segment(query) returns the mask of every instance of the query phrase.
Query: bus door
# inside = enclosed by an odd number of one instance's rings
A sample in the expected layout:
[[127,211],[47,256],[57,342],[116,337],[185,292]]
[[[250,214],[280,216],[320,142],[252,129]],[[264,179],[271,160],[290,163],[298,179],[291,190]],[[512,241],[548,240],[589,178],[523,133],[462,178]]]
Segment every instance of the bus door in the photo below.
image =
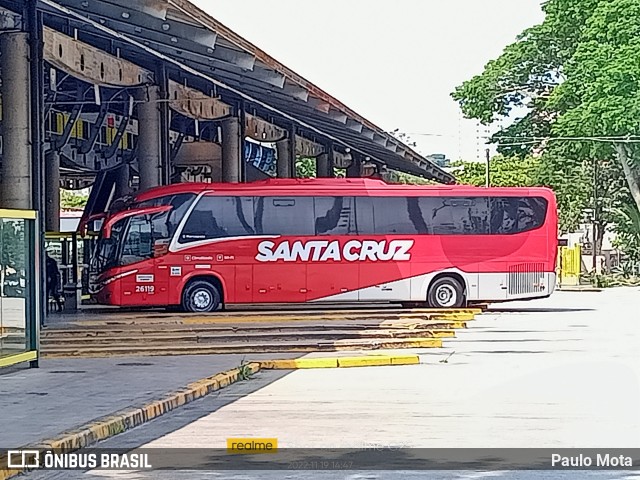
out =
[[168,276],[163,249],[166,239],[162,236],[162,231],[156,232],[162,222],[162,216],[172,207],[149,207],[149,208],[126,212],[128,219],[124,231],[119,258],[120,273],[134,272],[123,276],[120,283],[121,287],[122,304],[129,305],[165,305],[168,300]]

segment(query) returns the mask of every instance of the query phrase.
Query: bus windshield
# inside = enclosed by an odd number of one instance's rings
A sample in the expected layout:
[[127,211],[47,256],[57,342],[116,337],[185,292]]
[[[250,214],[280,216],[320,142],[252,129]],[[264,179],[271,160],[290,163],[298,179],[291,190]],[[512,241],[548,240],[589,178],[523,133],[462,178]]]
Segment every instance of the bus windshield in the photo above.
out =
[[107,239],[102,232],[98,239],[95,252],[92,263],[92,269],[95,274],[117,265],[117,253],[119,244],[129,219],[125,218],[114,225],[111,230],[111,234]]
[[[179,224],[195,197],[194,193],[166,196],[132,205],[132,209],[124,213],[125,217],[115,222],[110,228],[110,234],[105,236],[104,231],[100,234],[91,266],[93,274],[99,274],[111,268],[127,265],[151,258],[159,252],[165,251]],[[136,215],[136,209],[141,212]]]

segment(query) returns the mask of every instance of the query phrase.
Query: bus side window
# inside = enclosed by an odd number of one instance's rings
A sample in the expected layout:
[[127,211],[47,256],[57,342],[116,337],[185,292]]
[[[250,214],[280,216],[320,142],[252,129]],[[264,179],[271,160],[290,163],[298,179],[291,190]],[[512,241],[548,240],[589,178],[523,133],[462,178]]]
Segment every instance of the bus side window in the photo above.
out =
[[356,227],[358,235],[374,235],[375,231],[373,203],[373,199],[370,197],[354,197],[355,204],[356,216]]
[[536,229],[542,226],[545,221],[548,205],[546,199],[535,197],[499,197],[495,198],[491,198],[491,233],[496,234],[511,234],[520,233]]
[[313,197],[259,197],[255,202],[255,225],[258,233],[270,235],[288,235],[311,236],[315,235],[315,231],[313,214]]
[[422,215],[432,234],[438,235],[455,234],[455,228],[451,206],[446,197],[421,197],[419,202],[421,209]]
[[451,210],[451,216],[456,234],[465,234],[480,235],[489,233],[489,214],[488,199],[485,197],[459,197],[448,199],[448,203]]
[[406,197],[373,197],[373,203],[375,234],[380,235],[394,234],[398,235],[422,233],[417,228],[421,226],[416,222],[415,216],[412,220],[412,213],[409,208],[411,204]]
[[518,224],[517,226],[518,232],[522,232],[538,228],[544,224],[547,210],[547,204],[546,199],[534,197],[525,197],[520,199],[518,211]]
[[222,219],[222,203],[218,197],[210,196],[201,199],[192,212],[185,225],[180,236],[180,243],[187,243],[194,241],[218,238],[228,236],[227,231],[223,228]]
[[518,207],[519,199],[515,197],[498,197],[494,198],[491,198],[491,234],[509,234],[517,232]]
[[316,235],[341,235],[354,233],[354,222],[353,199],[350,197],[314,197],[315,227]]
[[223,225],[228,235],[234,237],[251,235],[255,234],[253,212],[253,197],[218,197],[223,205]]

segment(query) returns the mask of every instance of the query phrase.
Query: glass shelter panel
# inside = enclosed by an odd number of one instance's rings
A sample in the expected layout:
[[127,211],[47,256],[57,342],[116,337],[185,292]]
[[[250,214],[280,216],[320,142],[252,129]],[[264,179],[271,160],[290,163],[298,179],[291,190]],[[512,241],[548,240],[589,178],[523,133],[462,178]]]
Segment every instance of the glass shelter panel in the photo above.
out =
[[31,350],[30,338],[34,333],[36,323],[32,306],[33,295],[30,290],[33,282],[32,267],[35,249],[31,230],[33,226],[33,220],[17,218],[0,218],[0,359],[14,355],[24,353]]

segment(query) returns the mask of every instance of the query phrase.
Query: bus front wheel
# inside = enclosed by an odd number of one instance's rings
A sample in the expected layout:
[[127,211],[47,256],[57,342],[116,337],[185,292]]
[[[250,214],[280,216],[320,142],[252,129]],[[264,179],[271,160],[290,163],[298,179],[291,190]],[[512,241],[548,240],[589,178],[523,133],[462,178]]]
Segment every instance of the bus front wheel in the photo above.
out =
[[204,280],[195,280],[188,285],[183,292],[182,305],[183,309],[188,312],[205,313],[212,312],[218,310],[221,304],[221,297],[220,292],[217,287],[213,285],[209,282]]
[[464,290],[459,281],[451,277],[441,277],[434,281],[429,290],[427,297],[429,307],[434,308],[458,308],[464,305]]

